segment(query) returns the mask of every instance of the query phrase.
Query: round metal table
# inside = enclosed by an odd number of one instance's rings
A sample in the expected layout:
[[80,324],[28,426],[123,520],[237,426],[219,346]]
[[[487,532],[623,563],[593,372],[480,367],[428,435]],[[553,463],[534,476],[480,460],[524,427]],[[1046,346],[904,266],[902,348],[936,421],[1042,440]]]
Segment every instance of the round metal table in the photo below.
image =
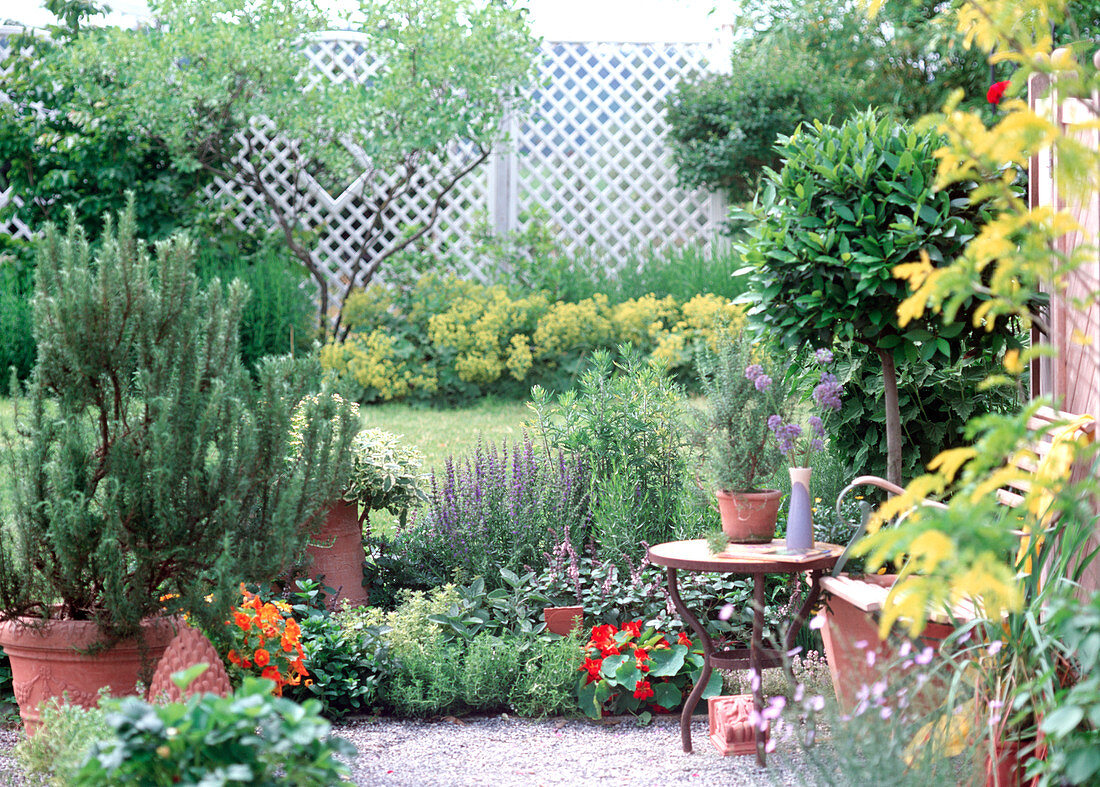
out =
[[[675,608],[701,640],[704,648],[704,665],[700,677],[686,701],[681,716],[681,732],[684,751],[690,753],[692,749],[690,723],[692,715],[714,668],[727,669],[752,669],[757,679],[752,681],[754,709],[759,713],[763,712],[762,669],[784,666],[784,655],[793,648],[794,640],[821,593],[819,582],[821,575],[832,568],[844,550],[842,546],[817,542],[811,550],[788,554],[783,540],[776,539],[769,544],[731,544],[723,553],[711,554],[705,539],[661,543],[648,549],[650,563],[666,567],[669,592]],[[712,639],[696,617],[686,607],[679,594],[677,580],[678,570],[752,575],[754,579],[754,617],[750,647],[716,651]],[[763,647],[762,638],[766,575],[809,573],[810,591],[787,630],[782,650]],[[761,766],[766,765],[763,731],[755,725],[756,759]]]

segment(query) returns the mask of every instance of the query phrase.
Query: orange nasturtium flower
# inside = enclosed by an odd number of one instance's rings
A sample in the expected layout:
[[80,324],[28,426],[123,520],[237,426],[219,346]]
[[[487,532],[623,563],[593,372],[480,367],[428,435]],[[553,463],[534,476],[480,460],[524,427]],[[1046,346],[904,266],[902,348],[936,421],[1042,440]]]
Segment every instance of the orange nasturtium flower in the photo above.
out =
[[[238,645],[226,655],[231,664],[245,671],[258,670],[261,676],[275,682],[274,693],[280,696],[285,685],[298,685],[308,673],[304,664],[304,653],[300,640],[301,630],[293,617],[283,617],[283,610],[291,612],[287,604],[265,603],[256,595],[251,593],[242,585],[242,602],[232,612],[232,620],[226,621],[226,625],[233,627]],[[268,650],[267,641],[278,641],[282,649]],[[240,654],[251,654],[253,661]]]

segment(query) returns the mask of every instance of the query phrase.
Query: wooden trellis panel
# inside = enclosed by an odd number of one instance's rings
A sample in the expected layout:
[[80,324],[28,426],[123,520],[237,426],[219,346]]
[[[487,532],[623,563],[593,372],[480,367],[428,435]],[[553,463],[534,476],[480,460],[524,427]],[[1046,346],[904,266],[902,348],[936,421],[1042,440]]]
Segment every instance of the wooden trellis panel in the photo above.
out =
[[[710,44],[681,44],[545,42],[531,116],[507,120],[510,141],[454,188],[425,246],[446,252],[481,278],[483,263],[470,242],[471,229],[485,221],[499,233],[522,228],[521,218],[537,211],[549,219],[568,249],[606,257],[613,266],[635,249],[709,239],[724,210],[719,200],[702,191],[686,192],[678,188],[664,139],[663,99],[689,70],[706,68]],[[299,199],[318,239],[313,252],[326,269],[332,284],[346,284],[349,273],[347,261],[368,235],[359,190],[373,186],[362,176],[351,184],[323,184],[295,167],[294,144],[260,121],[252,131],[254,142],[264,146],[264,178],[277,185],[280,201]],[[375,64],[359,35],[343,32],[322,34],[306,50],[319,80],[368,80]],[[238,227],[273,226],[260,196],[220,179],[208,188],[209,197],[226,202]],[[385,217],[386,232],[380,244],[392,243],[402,227],[425,219],[431,203],[426,193],[412,195]],[[29,236],[25,225],[0,226],[0,232]],[[460,164],[469,151],[460,146],[452,151],[450,165]],[[17,196],[1,192],[0,207]],[[0,39],[0,57],[5,56],[4,39]]]
[[[1091,188],[1082,193],[1073,193],[1054,178],[1057,163],[1054,151],[1046,150],[1031,158],[1028,201],[1031,207],[1048,206],[1071,214],[1081,229],[1058,238],[1055,251],[1065,255],[1077,249],[1085,252],[1085,262],[1067,273],[1059,291],[1052,295],[1049,316],[1050,336],[1033,333],[1033,340],[1049,343],[1059,350],[1056,357],[1042,359],[1031,366],[1032,395],[1053,396],[1061,408],[1070,412],[1091,414],[1100,420],[1100,228],[1100,185],[1097,173],[1091,173]],[[1093,150],[1100,150],[1100,131],[1087,125],[1100,118],[1100,96],[1094,94],[1090,100],[1061,99],[1045,77],[1036,75],[1029,82],[1029,102],[1035,111],[1052,119],[1063,133]],[[1100,564],[1100,560],[1090,565],[1082,584],[1089,590],[1100,590]],[[1100,530],[1093,537],[1094,546],[1100,543]],[[1094,63],[1100,68],[1099,50],[1094,57]]]

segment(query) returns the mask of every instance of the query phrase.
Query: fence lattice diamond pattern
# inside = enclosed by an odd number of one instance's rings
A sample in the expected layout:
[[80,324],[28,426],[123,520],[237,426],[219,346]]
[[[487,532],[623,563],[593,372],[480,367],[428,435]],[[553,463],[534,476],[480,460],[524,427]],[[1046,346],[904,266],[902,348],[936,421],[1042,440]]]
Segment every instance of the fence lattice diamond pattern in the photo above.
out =
[[[695,238],[706,239],[713,229],[711,198],[704,192],[685,192],[677,187],[664,142],[663,99],[685,72],[706,67],[709,46],[701,44],[644,44],[549,42],[545,44],[532,115],[511,124],[511,144],[460,182],[450,194],[437,224],[424,246],[446,250],[474,275],[483,276],[482,265],[469,241],[472,228],[485,221],[499,230],[519,229],[533,214],[547,217],[569,250],[607,256],[613,266],[636,248],[678,243]],[[281,200],[304,192],[305,211],[319,236],[313,253],[324,263],[333,285],[345,285],[349,274],[347,262],[370,234],[357,192],[364,184],[363,177],[336,195],[295,166],[294,145],[257,122],[252,139],[264,147],[264,179],[277,184]],[[369,80],[374,64],[357,35],[329,32],[309,46],[307,53],[320,81]],[[219,179],[207,189],[212,198],[225,201],[238,227],[272,226],[261,197]],[[381,244],[391,243],[403,227],[425,219],[431,202],[422,195],[409,198],[389,215]],[[16,218],[0,226],[1,231],[24,239],[31,231]],[[7,190],[0,192],[0,208],[18,198]],[[0,57],[7,55],[6,38],[0,36]],[[456,162],[468,151],[453,150]]]

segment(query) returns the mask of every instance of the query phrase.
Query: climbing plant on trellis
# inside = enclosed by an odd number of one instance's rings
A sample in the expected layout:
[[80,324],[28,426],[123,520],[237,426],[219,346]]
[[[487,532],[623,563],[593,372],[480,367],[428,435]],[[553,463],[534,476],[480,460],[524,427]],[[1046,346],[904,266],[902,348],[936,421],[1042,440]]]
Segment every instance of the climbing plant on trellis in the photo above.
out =
[[[705,192],[686,192],[678,187],[664,142],[663,99],[681,77],[692,70],[706,68],[712,49],[708,44],[546,42],[531,114],[506,120],[510,140],[448,192],[432,230],[421,241],[420,246],[445,251],[481,278],[483,264],[468,241],[475,226],[486,221],[498,232],[520,229],[533,211],[548,218],[567,250],[606,256],[612,266],[638,247],[661,246],[708,238],[721,216],[721,204]],[[257,121],[247,142],[262,152],[262,175],[278,199],[300,210],[315,238],[313,252],[334,287],[347,284],[351,271],[347,262],[365,242],[385,248],[402,235],[403,228],[426,221],[434,199],[414,189],[384,212],[383,226],[371,225],[356,194],[365,185],[366,174],[353,183],[322,182],[299,165],[296,144]],[[329,33],[310,44],[308,54],[320,81],[368,80],[374,62],[355,33]],[[232,181],[216,180],[208,189],[209,196],[225,203],[233,220],[241,229],[273,226],[263,196]],[[456,145],[447,164],[452,168],[467,166],[474,151]],[[16,219],[0,231],[27,238],[31,230]],[[18,196],[0,191],[0,208]],[[0,57],[6,56],[6,39],[0,37]]]

